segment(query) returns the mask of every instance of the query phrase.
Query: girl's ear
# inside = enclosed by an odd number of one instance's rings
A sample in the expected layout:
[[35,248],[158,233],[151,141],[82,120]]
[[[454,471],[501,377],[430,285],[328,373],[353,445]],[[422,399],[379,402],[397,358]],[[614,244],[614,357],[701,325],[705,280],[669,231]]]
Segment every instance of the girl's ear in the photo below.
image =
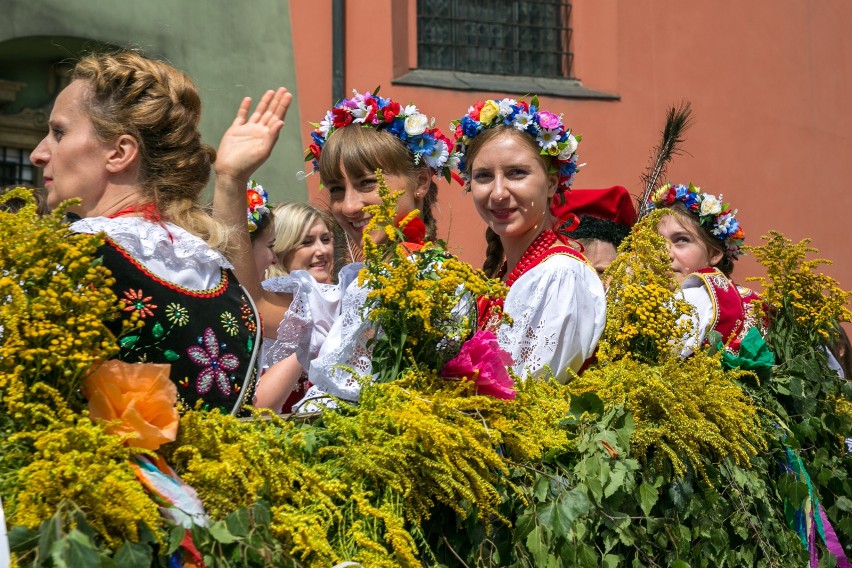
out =
[[548,199],[553,198],[558,188],[558,183],[559,177],[557,173],[548,174],[548,191],[547,195]]
[[724,256],[724,252],[718,250],[714,248],[709,250],[710,254],[710,266],[714,267],[718,265],[718,263],[722,260]]
[[431,186],[432,178],[431,170],[427,168],[421,168],[417,173],[413,195],[418,204],[418,208],[422,206],[422,201],[427,194]]

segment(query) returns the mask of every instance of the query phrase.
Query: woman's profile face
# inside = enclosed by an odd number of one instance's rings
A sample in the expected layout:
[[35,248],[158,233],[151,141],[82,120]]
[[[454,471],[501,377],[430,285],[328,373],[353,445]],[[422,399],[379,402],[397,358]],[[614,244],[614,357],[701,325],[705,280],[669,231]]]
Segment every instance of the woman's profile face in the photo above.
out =
[[83,81],[75,80],[58,95],[49,119],[49,132],[32,152],[30,158],[33,164],[44,169],[44,186],[47,191],[47,204],[51,209],[67,199],[79,198],[83,201],[78,210],[84,217],[96,209],[103,195],[107,182],[107,161],[113,150],[112,145],[103,142],[97,137],[92,123],[86,112],[86,98],[89,86]]
[[273,249],[275,242],[275,231],[274,222],[269,222],[259,235],[252,239],[252,251],[260,280],[263,280],[265,272],[270,266],[276,263],[276,256]]

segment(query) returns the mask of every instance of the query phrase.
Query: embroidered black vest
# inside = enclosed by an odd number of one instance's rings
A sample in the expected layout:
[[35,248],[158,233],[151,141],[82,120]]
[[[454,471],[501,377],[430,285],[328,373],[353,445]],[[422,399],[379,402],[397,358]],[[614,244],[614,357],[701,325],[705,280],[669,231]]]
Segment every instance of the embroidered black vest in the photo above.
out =
[[[227,413],[238,413],[243,405],[251,403],[257,376],[261,332],[259,319],[247,293],[243,290],[230,270],[222,269],[220,284],[210,290],[198,291],[184,288],[154,275],[119,245],[107,237],[106,243],[99,248],[105,266],[111,270],[115,279],[113,289],[123,306],[123,311],[128,317],[135,312],[144,326],[118,337],[120,347],[119,360],[130,362],[171,363],[171,379],[177,385],[179,401],[183,404],[183,410],[194,409],[200,399],[202,409],[218,408]],[[118,320],[108,324],[117,337],[123,324]]]

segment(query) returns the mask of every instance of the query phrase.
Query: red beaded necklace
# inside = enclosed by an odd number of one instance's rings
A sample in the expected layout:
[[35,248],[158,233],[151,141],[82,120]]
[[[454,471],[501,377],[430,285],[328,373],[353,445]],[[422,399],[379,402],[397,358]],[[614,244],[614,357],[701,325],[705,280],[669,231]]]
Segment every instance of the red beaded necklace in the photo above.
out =
[[[549,250],[559,237],[553,230],[548,229],[542,232],[528,247],[506,280],[506,284],[509,288],[526,272],[537,265],[546,257]],[[503,304],[503,299],[493,299],[483,295],[477,300],[478,314],[478,329],[484,329],[498,310],[502,312]],[[507,271],[507,263],[504,263],[497,275],[501,279]]]

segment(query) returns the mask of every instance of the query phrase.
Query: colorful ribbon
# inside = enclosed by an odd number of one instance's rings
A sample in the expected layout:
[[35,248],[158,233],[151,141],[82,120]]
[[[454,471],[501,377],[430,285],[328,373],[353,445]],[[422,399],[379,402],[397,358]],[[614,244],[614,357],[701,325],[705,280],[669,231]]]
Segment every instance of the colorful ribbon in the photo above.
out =
[[815,534],[818,532],[828,550],[837,560],[837,568],[852,568],[845,554],[837,536],[826,514],[815,493],[809,476],[799,457],[786,445],[787,471],[808,486],[808,497],[803,504],[801,509],[795,512],[792,524],[810,555],[810,568],[818,568],[818,560]]

